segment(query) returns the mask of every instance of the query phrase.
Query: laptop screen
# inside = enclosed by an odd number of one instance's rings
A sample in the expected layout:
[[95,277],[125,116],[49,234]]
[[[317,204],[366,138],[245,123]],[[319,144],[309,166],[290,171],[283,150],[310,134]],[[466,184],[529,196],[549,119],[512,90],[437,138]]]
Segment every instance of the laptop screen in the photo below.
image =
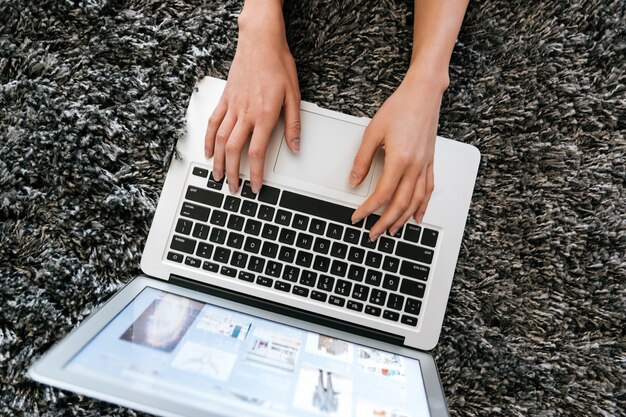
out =
[[148,287],[139,294],[78,353],[65,366],[67,371],[103,380],[209,412],[218,410],[226,415],[316,416],[403,417],[429,415],[422,374],[418,360],[371,348],[241,313]]

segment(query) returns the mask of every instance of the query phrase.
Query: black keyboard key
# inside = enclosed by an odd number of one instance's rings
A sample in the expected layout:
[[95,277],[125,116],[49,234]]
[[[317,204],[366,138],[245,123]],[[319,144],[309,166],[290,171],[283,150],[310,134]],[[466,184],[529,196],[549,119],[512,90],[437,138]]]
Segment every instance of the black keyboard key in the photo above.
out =
[[365,273],[365,268],[355,265],[350,265],[347,276],[347,278],[351,280],[360,282],[363,281]]
[[360,245],[367,248],[372,249],[376,248],[376,243],[375,241],[371,241],[369,237],[369,232],[363,232],[360,243]]
[[324,238],[319,237],[317,238],[316,238],[314,243],[313,248],[314,251],[319,253],[326,254],[329,252],[330,246],[330,242],[328,239],[324,239]]
[[206,178],[208,175],[208,170],[204,168],[198,167],[194,167],[192,171],[192,173],[194,176],[198,176],[204,178]]
[[186,217],[204,222],[208,221],[210,210],[209,208],[186,202],[184,202],[181,208],[180,215]]
[[192,267],[199,268],[201,265],[201,260],[197,258],[192,258],[194,257],[187,256],[185,259],[185,264]]
[[351,247],[348,254],[348,260],[355,263],[362,263],[364,259],[365,255],[365,250],[362,249],[357,247]]
[[421,307],[421,303],[422,304],[420,300],[413,299],[411,298],[407,298],[406,304],[404,310],[405,312],[416,315],[419,315]]
[[405,227],[404,236],[402,237],[406,240],[417,243],[419,240],[421,232],[421,227],[413,224],[407,223]]
[[360,312],[363,310],[363,303],[351,300],[348,300],[347,305],[347,307],[348,309]]
[[241,204],[241,199],[235,196],[230,195],[226,196],[225,201],[223,208],[228,211],[234,212],[238,212],[239,209]]
[[370,284],[368,285],[378,286],[381,284],[382,280],[382,273],[378,271],[372,270],[367,270],[365,279],[365,283]]
[[348,246],[342,243],[336,242],[334,242],[332,246],[331,253],[330,251],[331,256],[343,259],[347,256]]
[[187,190],[185,197],[185,199],[208,205],[215,207],[221,207],[225,195],[209,190],[200,188],[190,185]]
[[391,239],[383,236],[381,236],[378,240],[378,250],[387,253],[393,253],[393,251],[395,244],[394,240]]
[[251,199],[255,199],[256,198],[256,194],[252,191],[250,181],[246,180],[243,185],[241,189],[241,196],[247,198]]
[[269,242],[265,241],[267,242],[264,242],[262,247],[261,254],[262,255],[269,258],[276,258],[278,251],[279,246],[275,243]]
[[225,266],[222,266],[221,270],[220,271],[221,274],[229,277],[233,277],[233,278],[237,276],[237,271],[236,269]]
[[275,222],[281,225],[288,226],[289,226],[291,221],[292,215],[290,212],[280,209],[277,212],[275,219]]
[[323,235],[326,227],[326,222],[322,220],[316,219],[312,219],[310,224],[309,231],[310,232],[319,235]]
[[241,216],[233,214],[231,214],[228,219],[227,228],[228,228],[232,230],[240,231],[244,228],[245,218]]
[[370,303],[382,306],[384,305],[386,300],[387,294],[386,292],[378,289],[373,289],[370,294],[370,298],[369,301]]
[[422,298],[424,294],[425,290],[425,285],[419,282],[415,281],[411,279],[403,279],[400,287],[400,291],[404,294],[410,295],[418,298]]
[[370,251],[368,251],[365,260],[365,265],[369,266],[370,267],[376,268],[380,267],[382,260],[382,255],[376,252]]
[[325,272],[327,272],[329,268],[330,264],[330,258],[325,257],[320,255],[317,255],[313,263],[313,268],[318,271]]
[[247,264],[248,256],[247,254],[241,252],[235,251],[232,256],[231,259],[230,264],[235,267],[240,268],[245,268],[246,264]]
[[221,263],[228,263],[229,258],[231,253],[230,249],[218,246],[219,247],[216,247],[214,252],[213,259],[214,260]]
[[342,238],[344,229],[343,226],[332,223],[329,223],[328,226],[326,234],[327,237],[339,240]]
[[269,186],[266,185],[262,186],[258,196],[258,200],[269,204],[276,205],[279,198],[280,190],[276,188]]
[[282,278],[285,280],[292,282],[297,282],[299,276],[299,272],[300,272],[299,268],[292,266],[288,265],[286,266],[285,266]]
[[262,276],[258,276],[256,280],[256,284],[267,287],[272,287],[273,283],[273,280],[270,278]]
[[348,281],[339,279],[341,280],[337,280],[334,291],[337,294],[345,296],[349,296],[352,289],[352,283]]
[[428,228],[424,228],[423,233],[422,232],[421,244],[427,246],[431,247],[435,247],[437,242],[438,236],[438,231],[433,230]]
[[334,221],[343,224],[351,224],[351,217],[354,209],[329,202],[294,193],[284,190],[280,200],[280,206],[303,213]]
[[245,239],[244,235],[238,233],[232,232],[228,235],[227,244],[226,242],[227,246],[239,249],[243,246],[244,240]]
[[279,251],[278,258],[280,260],[284,262],[291,263],[295,261],[296,250],[293,248],[285,246],[282,246]]
[[382,311],[381,308],[369,305],[368,304],[365,308],[365,313],[371,315],[379,317]]
[[204,261],[202,267],[203,269],[208,271],[217,273],[219,269],[219,265],[215,263],[208,261]]
[[205,240],[207,239],[210,228],[207,224],[196,223],[192,235],[193,236],[197,238]]
[[172,249],[180,252],[184,252],[189,254],[193,254],[196,246],[196,241],[192,239],[176,235],[172,239],[170,247]]
[[317,273],[307,270],[303,270],[301,273],[299,283],[306,286],[310,287],[314,287],[316,282],[317,277]]
[[189,235],[192,229],[193,222],[189,220],[183,219],[179,219],[176,226],[175,230],[178,234],[179,233],[186,235]]
[[396,310],[402,310],[403,305],[404,301],[404,297],[403,296],[398,294],[390,293],[388,299],[387,303],[387,307]]
[[220,181],[216,181],[213,175],[213,172],[211,172],[209,178],[207,185],[207,187],[219,190],[221,190],[225,179],[225,177],[221,177]]
[[307,228],[309,219],[306,217],[302,215],[298,214],[296,214],[293,219],[292,226],[293,227],[300,230],[306,230]]
[[382,267],[384,271],[393,272],[397,272],[400,263],[398,258],[393,257],[389,256],[385,256]]
[[254,274],[244,271],[240,271],[238,277],[238,279],[248,282],[254,282],[255,276]]
[[262,258],[255,256],[251,256],[249,261],[248,264],[248,269],[254,272],[260,273],[262,272],[265,265],[265,260]]
[[388,310],[385,310],[383,313],[383,318],[392,321],[398,321],[400,317],[400,315],[399,313]]
[[308,297],[309,291],[307,288],[295,285],[293,288],[292,293],[296,295],[304,297]]
[[278,236],[279,230],[278,226],[272,224],[266,223],[263,228],[263,230],[261,234],[262,237],[269,240],[276,240]]
[[370,230],[373,225],[380,219],[380,216],[375,214],[372,214],[368,216],[365,222],[365,228],[368,230]]
[[334,286],[335,280],[336,279],[332,277],[327,275],[320,275],[320,277],[318,281],[317,288],[324,291],[331,292]]
[[398,242],[395,254],[402,257],[423,263],[430,264],[432,260],[434,253],[432,249],[427,249],[419,246],[413,245],[403,242]]
[[261,231],[262,223],[259,221],[252,219],[248,219],[245,226],[244,232],[247,234],[257,236],[259,235]]
[[400,271],[401,275],[426,281],[429,275],[429,267],[421,265],[408,261],[402,261]]
[[183,260],[184,256],[181,254],[180,254],[173,252],[168,252],[167,257],[167,259],[174,262],[181,263]]
[[265,205],[261,205],[258,211],[258,213],[257,217],[262,220],[270,222],[273,220],[275,209],[272,207]]
[[210,241],[221,245],[225,242],[227,233],[226,230],[215,227],[211,231],[209,239]]
[[291,289],[291,284],[281,281],[276,280],[274,284],[274,288],[280,291],[287,292],[289,292]]
[[335,305],[341,307],[343,307],[345,304],[345,300],[344,298],[331,295],[328,302],[329,302],[329,304]]
[[213,245],[207,243],[201,242],[198,245],[196,252],[196,255],[206,259],[211,259],[212,252],[213,250]]
[[299,250],[296,259],[296,264],[300,266],[306,267],[310,267],[312,263],[313,258],[313,254],[310,253],[302,250]]
[[342,261],[334,260],[331,267],[330,272],[332,274],[340,277],[344,277],[346,274],[348,265],[347,263]]
[[382,287],[389,290],[396,291],[398,288],[400,282],[400,278],[397,276],[389,274],[385,274],[382,285]]
[[359,284],[355,284],[354,287],[352,294],[352,298],[363,301],[367,301],[369,294],[369,287]]
[[274,261],[268,261],[265,270],[265,274],[276,278],[280,277],[282,270],[282,264]]
[[323,302],[325,302],[326,301],[328,296],[324,293],[319,291],[313,290],[311,292],[311,298],[318,301]]
[[245,242],[244,249],[247,253],[248,252],[256,254],[259,253],[261,246],[262,243],[260,239],[255,238],[251,237],[247,237]]
[[403,315],[401,319],[401,322],[404,324],[412,326],[416,326],[417,324],[417,319],[418,318],[405,315]]
[[220,226],[224,226],[226,225],[227,213],[220,210],[213,210],[213,215],[212,213],[210,223]]
[[305,233],[300,232],[296,241],[296,246],[297,246],[304,249],[309,249],[312,247],[313,241],[313,236]]
[[283,228],[280,232],[279,238],[279,242],[282,243],[289,245],[292,245],[295,241],[296,236],[296,232],[290,229]]
[[348,227],[350,228],[346,228],[343,239],[346,242],[356,244],[359,242],[360,237],[361,233],[359,230],[352,228]]
[[252,201],[244,200],[242,204],[241,211],[241,213],[245,215],[250,217],[254,217],[256,214],[258,206],[258,204]]

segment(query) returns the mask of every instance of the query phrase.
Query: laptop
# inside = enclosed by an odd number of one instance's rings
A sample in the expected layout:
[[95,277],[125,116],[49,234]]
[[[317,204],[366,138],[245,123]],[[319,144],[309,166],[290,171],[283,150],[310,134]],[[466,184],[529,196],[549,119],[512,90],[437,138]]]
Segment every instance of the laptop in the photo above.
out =
[[352,161],[369,120],[323,109],[311,103],[301,102],[301,151],[296,155],[285,146],[282,121],[275,128],[267,152],[263,186],[257,196],[250,189],[247,160],[241,162],[241,186],[236,194],[229,194],[228,186],[212,177],[211,161],[204,158],[204,136],[209,115],[220,99],[226,81],[207,77],[197,84],[187,110],[187,131],[177,144],[177,156],[171,162],[141,260],[142,274],[131,281],[29,369],[30,378],[43,383],[157,415],[170,416],[444,416],[449,415],[435,363],[430,353],[439,337],[481,155],[475,147],[437,136],[434,161],[435,189],[421,225],[410,221],[395,236],[383,235],[375,243],[368,239],[369,228],[378,218],[376,214],[353,226],[350,221],[351,213],[373,189],[382,172],[383,155],[377,155],[364,182],[354,189],[347,184]]

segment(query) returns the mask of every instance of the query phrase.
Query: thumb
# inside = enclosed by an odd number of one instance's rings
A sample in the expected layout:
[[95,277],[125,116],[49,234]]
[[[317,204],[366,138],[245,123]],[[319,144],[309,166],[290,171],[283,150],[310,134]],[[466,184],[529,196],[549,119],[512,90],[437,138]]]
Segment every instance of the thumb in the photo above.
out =
[[294,153],[298,153],[300,149],[300,134],[301,130],[300,111],[300,97],[298,91],[287,94],[285,101],[284,115],[285,123],[285,138],[288,146]]
[[370,123],[363,136],[362,141],[353,163],[349,178],[349,183],[351,187],[355,187],[359,185],[368,174],[374,155],[380,143],[380,134],[376,128]]

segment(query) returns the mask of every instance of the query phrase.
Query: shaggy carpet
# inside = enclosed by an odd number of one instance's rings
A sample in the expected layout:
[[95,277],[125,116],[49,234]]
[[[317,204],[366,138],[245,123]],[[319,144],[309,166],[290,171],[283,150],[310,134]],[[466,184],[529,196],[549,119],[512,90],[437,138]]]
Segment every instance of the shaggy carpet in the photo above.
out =
[[[575,0],[568,2],[489,1],[471,3],[452,61],[451,83],[442,107],[440,134],[479,146],[483,159],[441,338],[434,352],[452,415],[555,416],[626,416],[626,195],[625,5],[619,0]],[[34,383],[24,376],[29,365],[139,271],[140,257],[175,140],[184,129],[184,112],[194,83],[204,75],[226,77],[235,49],[240,1],[130,0],[0,0],[0,414],[5,415],[128,416],[135,412]],[[289,42],[297,62],[303,99],[350,114],[371,116],[400,82],[410,57],[412,4],[401,0],[333,2],[321,1],[285,2]]]

